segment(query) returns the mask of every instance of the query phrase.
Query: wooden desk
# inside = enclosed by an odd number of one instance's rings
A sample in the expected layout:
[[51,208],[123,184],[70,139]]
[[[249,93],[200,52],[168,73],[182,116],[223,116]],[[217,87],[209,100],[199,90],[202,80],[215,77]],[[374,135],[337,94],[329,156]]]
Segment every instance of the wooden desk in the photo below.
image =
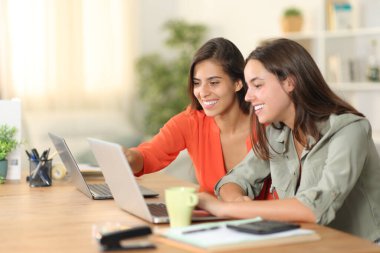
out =
[[[65,253],[78,252],[83,253],[100,251],[98,244],[92,237],[92,230],[94,225],[109,222],[118,222],[129,226],[146,225],[146,222],[123,211],[116,206],[113,200],[91,200],[77,190],[71,184],[54,182],[53,187],[39,188],[30,188],[27,183],[23,180],[14,182],[8,181],[0,187],[0,252],[29,253],[60,252]],[[260,252],[312,252],[380,252],[380,248],[368,241],[328,228],[312,224],[303,224],[303,227],[316,230],[322,238],[320,241],[296,244],[260,248]],[[164,188],[171,186],[192,185],[157,172],[153,175],[147,175],[138,179],[139,183],[156,190],[161,194],[160,198],[147,201],[158,201],[162,200]],[[145,250],[144,252],[187,252],[187,251],[164,244],[157,243],[157,250]],[[163,229],[168,225],[152,225],[153,229]]]

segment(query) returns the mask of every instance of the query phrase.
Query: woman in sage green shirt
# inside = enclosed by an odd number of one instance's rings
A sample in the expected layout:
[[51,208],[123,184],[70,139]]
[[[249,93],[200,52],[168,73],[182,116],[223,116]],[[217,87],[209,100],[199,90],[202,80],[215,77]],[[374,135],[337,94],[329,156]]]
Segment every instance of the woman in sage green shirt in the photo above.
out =
[[[380,238],[380,160],[373,141],[370,123],[364,116],[336,95],[328,86],[313,59],[303,47],[294,41],[283,39],[278,39],[267,42],[253,51],[246,60],[245,78],[249,87],[245,99],[251,103],[253,110],[252,123],[256,129],[257,142],[253,143],[253,149],[243,161],[217,183],[215,190],[221,201],[208,194],[200,194],[199,206],[218,216],[244,218],[260,216],[266,219],[302,222],[315,222],[326,225],[375,241]],[[252,200],[259,192],[263,179],[270,173],[272,177],[271,191],[277,200],[259,201]]]

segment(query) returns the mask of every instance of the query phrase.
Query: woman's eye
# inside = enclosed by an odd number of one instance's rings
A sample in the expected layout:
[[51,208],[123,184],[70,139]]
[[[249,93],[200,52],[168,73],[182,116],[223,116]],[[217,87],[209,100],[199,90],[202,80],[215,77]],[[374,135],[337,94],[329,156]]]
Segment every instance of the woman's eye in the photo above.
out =
[[263,84],[254,84],[254,87],[257,89],[263,86],[261,85]]
[[193,82],[193,86],[196,87],[197,87],[201,84],[198,82]]
[[217,81],[211,81],[210,84],[211,86],[215,86],[216,85],[220,83]]

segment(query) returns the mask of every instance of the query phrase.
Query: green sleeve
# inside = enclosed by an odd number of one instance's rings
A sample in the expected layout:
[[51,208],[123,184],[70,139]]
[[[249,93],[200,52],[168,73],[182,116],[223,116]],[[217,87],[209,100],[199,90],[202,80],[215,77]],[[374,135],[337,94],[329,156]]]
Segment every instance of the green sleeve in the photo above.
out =
[[322,170],[321,176],[317,184],[312,187],[305,187],[305,190],[297,193],[296,198],[311,209],[317,217],[316,223],[327,224],[334,220],[336,213],[341,207],[343,203],[355,185],[362,171],[365,164],[369,149],[369,145],[371,138],[371,129],[368,121],[364,120],[359,120],[344,127],[333,135],[328,142],[323,145],[328,145],[327,157],[319,167],[314,169]]
[[215,189],[215,195],[219,197],[219,192],[221,187],[225,184],[230,183],[234,183],[238,185],[242,188],[246,195],[252,198],[258,196],[260,192],[265,178],[270,174],[269,165],[269,161],[264,161],[260,159],[255,156],[252,149],[241,162],[236,166],[228,173],[216,184]]

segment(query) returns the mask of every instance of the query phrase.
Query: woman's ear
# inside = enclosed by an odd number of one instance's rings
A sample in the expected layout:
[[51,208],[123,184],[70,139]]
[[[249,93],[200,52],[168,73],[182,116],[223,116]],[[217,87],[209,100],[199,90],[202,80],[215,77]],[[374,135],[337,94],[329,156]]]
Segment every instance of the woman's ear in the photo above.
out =
[[243,87],[243,83],[242,80],[239,80],[235,82],[235,92],[236,92],[240,91]]
[[283,87],[284,89],[287,93],[291,93],[295,88],[295,82],[293,77],[292,76],[288,76],[283,82]]

